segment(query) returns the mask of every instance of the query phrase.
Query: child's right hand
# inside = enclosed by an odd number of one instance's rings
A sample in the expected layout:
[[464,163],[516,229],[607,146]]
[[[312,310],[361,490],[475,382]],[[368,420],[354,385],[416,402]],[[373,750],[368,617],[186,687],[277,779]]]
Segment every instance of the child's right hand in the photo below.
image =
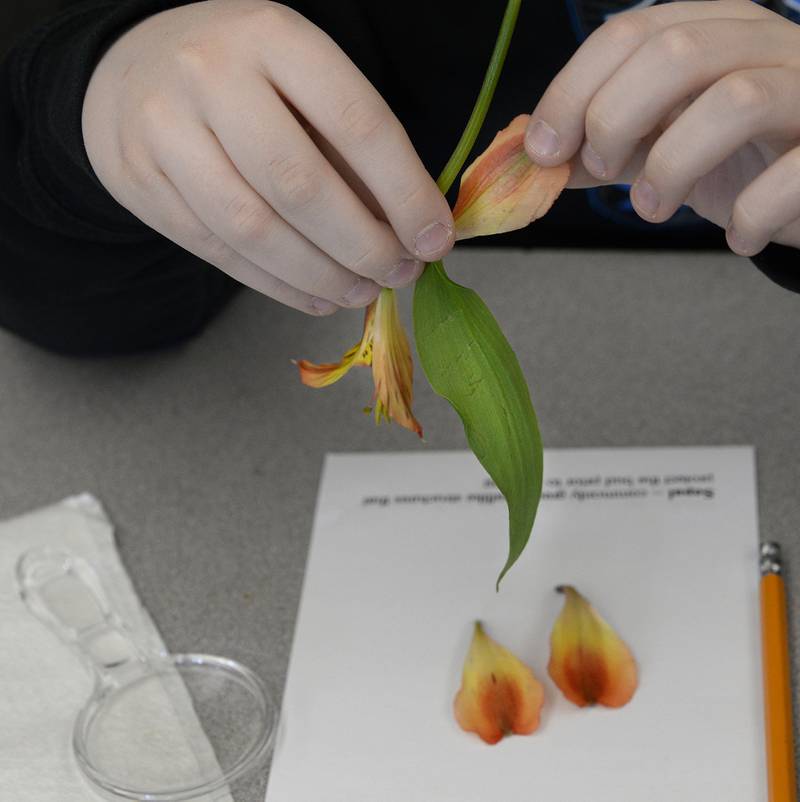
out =
[[327,314],[341,307],[361,307],[374,300],[381,286],[404,286],[419,276],[423,262],[442,257],[453,245],[453,222],[449,207],[419,159],[402,126],[375,89],[330,38],[304,18],[284,6],[262,0],[208,0],[159,13],[129,30],[106,52],[91,78],[83,108],[83,134],[89,159],[100,180],[117,201],[155,230],[247,285],[283,303],[314,315]]

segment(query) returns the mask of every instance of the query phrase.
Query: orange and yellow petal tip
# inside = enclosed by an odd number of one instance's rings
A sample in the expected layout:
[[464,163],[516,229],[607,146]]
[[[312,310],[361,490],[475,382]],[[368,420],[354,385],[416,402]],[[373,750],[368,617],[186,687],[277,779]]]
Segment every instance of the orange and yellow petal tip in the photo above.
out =
[[554,167],[541,167],[529,158],[524,148],[524,136],[530,115],[521,114],[496,135],[489,147],[473,161],[463,174],[453,215],[456,226],[456,239],[504,233],[522,228],[547,213],[568,182],[570,169],[567,163]]
[[471,644],[464,663],[461,686],[454,700],[455,718],[462,729],[476,734],[487,744],[495,744],[509,734],[529,735],[538,729],[544,698],[543,686],[536,678],[531,669],[511,652],[488,636],[479,620],[475,625]]
[[382,423],[391,423],[392,421],[417,434],[424,443],[423,429],[421,425],[411,412],[410,408],[406,409],[402,408],[396,410],[398,417],[393,417],[389,415],[382,402],[378,400],[373,407],[365,407],[363,410],[364,414],[373,415],[376,427]]
[[293,358],[292,362],[298,369],[301,382],[305,385],[314,388],[321,388],[334,383],[347,373],[352,365],[344,362],[317,364],[305,359],[295,360]]
[[298,368],[301,381],[304,385],[314,388],[320,388],[328,386],[339,380],[354,366],[368,366],[372,364],[372,350],[375,310],[374,302],[367,307],[365,313],[361,340],[344,354],[341,360],[336,363],[314,363],[306,359],[291,360]]
[[626,705],[633,698],[638,686],[638,672],[636,662],[627,645],[586,599],[573,586],[563,585],[555,589],[565,596],[564,606],[551,632],[551,655],[547,672],[567,699],[580,707],[599,705],[616,708]]

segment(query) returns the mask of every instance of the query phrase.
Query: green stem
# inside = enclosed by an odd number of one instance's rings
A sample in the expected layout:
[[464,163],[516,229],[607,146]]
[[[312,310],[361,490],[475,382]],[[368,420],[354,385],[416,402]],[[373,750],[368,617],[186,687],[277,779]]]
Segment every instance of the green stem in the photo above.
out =
[[484,79],[481,89],[465,129],[454,151],[437,180],[437,184],[442,193],[446,194],[457,177],[472,149],[483,124],[500,76],[520,9],[521,0],[508,0],[504,15],[495,45]]

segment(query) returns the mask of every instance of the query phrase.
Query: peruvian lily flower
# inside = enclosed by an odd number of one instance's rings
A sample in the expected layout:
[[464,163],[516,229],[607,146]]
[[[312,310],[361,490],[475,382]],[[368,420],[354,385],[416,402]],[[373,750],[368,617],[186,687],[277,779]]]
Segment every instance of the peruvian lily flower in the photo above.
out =
[[393,420],[422,437],[422,429],[411,410],[413,395],[413,363],[408,340],[399,317],[394,290],[383,289],[378,297],[366,310],[361,341],[345,353],[341,361],[337,363],[316,364],[305,360],[296,361],[302,382],[307,386],[321,388],[336,382],[354,366],[371,366],[375,388],[374,399],[374,412],[376,423]]
[[538,728],[544,697],[543,687],[530,669],[512,653],[488,636],[480,622],[476,622],[472,642],[464,664],[461,687],[454,700],[455,718],[463,730],[477,733],[487,744],[496,744],[506,735],[512,733],[523,735],[532,733]]
[[[523,227],[547,212],[567,182],[569,175],[568,165],[551,168],[541,168],[526,156],[523,140],[528,115],[518,115],[509,126],[498,133],[488,149],[465,170],[457,202],[453,211],[457,239],[500,233]],[[394,292],[384,288],[376,301],[367,308],[361,341],[348,351],[339,362],[318,364],[305,360],[296,361],[302,382],[311,387],[321,388],[336,382],[354,366],[371,366],[375,385],[374,410],[376,422],[393,420],[422,437],[422,429],[411,410],[413,395],[413,364],[407,337],[398,316]]]
[[568,164],[549,168],[539,166],[527,156],[524,146],[524,137],[529,115],[517,115],[508,127],[500,131],[487,149],[464,172],[453,214],[456,226],[456,239],[503,233],[522,228],[546,214],[567,183],[570,172]]
[[565,596],[564,607],[551,633],[551,655],[548,667],[549,674],[568,700],[581,707],[598,704],[613,708],[622,707],[630,701],[638,686],[637,667],[634,658],[626,645],[612,628],[577,590],[570,586],[560,586],[556,590]]

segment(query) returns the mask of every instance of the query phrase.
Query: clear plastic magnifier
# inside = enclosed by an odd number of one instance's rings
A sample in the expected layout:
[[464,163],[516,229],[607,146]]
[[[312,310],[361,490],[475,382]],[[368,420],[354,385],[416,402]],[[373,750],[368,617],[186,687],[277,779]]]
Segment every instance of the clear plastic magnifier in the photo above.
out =
[[73,732],[73,748],[80,770],[107,799],[167,802],[228,799],[230,784],[247,776],[262,764],[271,747],[277,719],[276,708],[261,680],[245,666],[227,658],[196,654],[167,654],[137,643],[130,628],[110,606],[98,578],[88,562],[62,551],[38,549],[25,553],[17,564],[17,581],[27,607],[85,659],[94,674],[94,691],[77,716]]

